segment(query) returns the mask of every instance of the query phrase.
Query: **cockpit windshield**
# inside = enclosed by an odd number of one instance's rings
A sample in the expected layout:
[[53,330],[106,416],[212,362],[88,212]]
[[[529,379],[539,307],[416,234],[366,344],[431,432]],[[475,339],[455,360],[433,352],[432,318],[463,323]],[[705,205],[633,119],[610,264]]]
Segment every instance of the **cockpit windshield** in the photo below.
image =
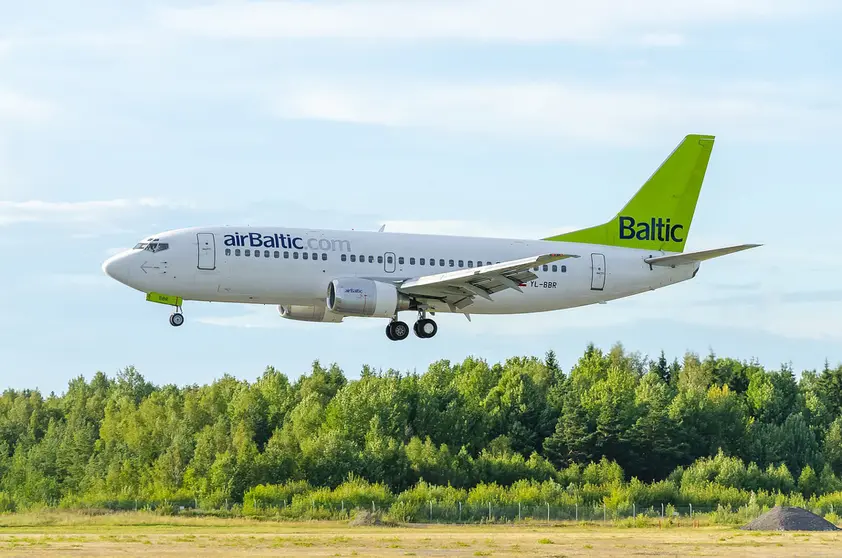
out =
[[151,241],[147,241],[141,242],[135,245],[133,249],[138,250],[142,250],[149,251],[154,253],[163,251],[168,249],[169,247],[168,243],[160,242],[155,240]]

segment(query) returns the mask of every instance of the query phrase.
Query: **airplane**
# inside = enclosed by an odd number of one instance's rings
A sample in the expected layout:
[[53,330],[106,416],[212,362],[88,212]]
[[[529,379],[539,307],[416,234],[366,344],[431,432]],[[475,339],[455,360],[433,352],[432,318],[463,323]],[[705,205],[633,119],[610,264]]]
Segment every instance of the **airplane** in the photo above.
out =
[[274,226],[258,227],[214,226],[176,229],[149,236],[131,248],[106,260],[101,267],[108,276],[147,295],[147,301],[173,306],[170,325],[183,325],[182,302],[195,301],[276,305],[281,318],[307,322],[340,323],[347,317],[387,318],[386,337],[396,342],[408,338],[411,328],[398,317],[401,312],[418,313],[412,330],[421,340],[435,336],[439,327],[431,317],[439,313],[462,313],[470,321],[472,314],[518,314],[552,311],[606,302],[665,287],[697,277],[701,262],[762,245],[744,244],[693,252],[683,252],[715,139],[712,135],[691,134],[685,137],[612,220],[595,226],[535,240],[385,232],[291,228]]

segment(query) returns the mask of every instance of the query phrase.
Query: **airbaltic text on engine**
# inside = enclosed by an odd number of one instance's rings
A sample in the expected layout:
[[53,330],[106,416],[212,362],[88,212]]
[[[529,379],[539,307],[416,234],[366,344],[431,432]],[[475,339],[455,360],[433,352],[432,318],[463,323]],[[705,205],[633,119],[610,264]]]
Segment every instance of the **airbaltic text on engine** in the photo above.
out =
[[651,218],[651,222],[641,221],[637,222],[633,217],[625,216],[619,216],[619,227],[620,239],[655,240],[673,242],[682,242],[684,238],[677,235],[677,232],[685,228],[679,224],[672,225],[668,217],[665,222],[663,218]]
[[263,234],[255,232],[245,234],[237,233],[224,235],[224,245],[236,247],[280,248],[304,250],[303,249],[347,252],[351,251],[350,241],[346,240],[332,240],[324,238],[310,238],[294,237],[288,234]]

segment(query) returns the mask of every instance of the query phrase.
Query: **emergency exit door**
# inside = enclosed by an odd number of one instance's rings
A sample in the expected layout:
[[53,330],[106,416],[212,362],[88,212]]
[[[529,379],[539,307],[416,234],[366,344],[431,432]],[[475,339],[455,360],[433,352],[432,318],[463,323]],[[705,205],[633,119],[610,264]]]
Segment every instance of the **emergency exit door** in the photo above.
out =
[[592,253],[592,283],[591,290],[603,291],[605,282],[605,255],[598,253]]
[[197,233],[198,245],[198,268],[204,270],[215,270],[215,241],[213,233]]

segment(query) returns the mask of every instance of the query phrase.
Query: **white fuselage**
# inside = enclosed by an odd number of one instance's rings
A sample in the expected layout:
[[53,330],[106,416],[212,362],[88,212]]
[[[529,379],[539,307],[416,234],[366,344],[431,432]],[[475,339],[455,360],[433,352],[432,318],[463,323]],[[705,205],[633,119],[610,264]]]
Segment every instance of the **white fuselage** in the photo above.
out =
[[[524,284],[521,293],[510,288],[491,295],[491,301],[479,298],[462,311],[471,314],[507,314],[549,311],[586,305],[626,297],[693,278],[700,264],[695,263],[673,267],[650,267],[643,258],[665,254],[661,252],[565,242],[430,235],[379,232],[295,229],[280,227],[201,227],[164,232],[146,240],[167,244],[166,250],[152,251],[137,248],[114,256],[103,265],[110,276],[137,290],[177,296],[185,300],[282,305],[324,305],[329,282],[337,278],[358,277],[395,284],[409,279],[490,264],[548,253],[576,254],[578,258],[564,259],[533,271],[539,278]],[[432,304],[429,309],[440,312],[452,311],[446,304]]]

